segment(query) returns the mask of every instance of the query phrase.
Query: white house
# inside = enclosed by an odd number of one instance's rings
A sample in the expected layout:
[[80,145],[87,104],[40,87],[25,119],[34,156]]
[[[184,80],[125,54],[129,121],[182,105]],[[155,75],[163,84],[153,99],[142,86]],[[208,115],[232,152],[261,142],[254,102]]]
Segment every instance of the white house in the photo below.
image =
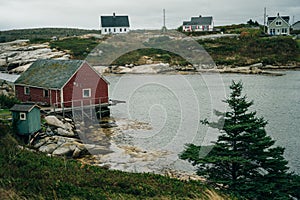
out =
[[193,17],[192,16],[191,21],[184,21],[182,27],[184,32],[194,32],[209,31],[213,31],[214,26],[213,22],[213,18],[212,16],[206,17],[202,17],[201,15],[198,17]]
[[267,22],[267,33],[270,35],[289,35],[290,33],[290,27],[289,21],[290,17],[288,16],[281,16],[280,17],[279,12],[276,17],[268,17]]
[[101,16],[100,19],[100,29],[102,34],[112,34],[125,33],[129,32],[130,29],[129,18],[128,16],[116,16],[114,12],[112,16]]

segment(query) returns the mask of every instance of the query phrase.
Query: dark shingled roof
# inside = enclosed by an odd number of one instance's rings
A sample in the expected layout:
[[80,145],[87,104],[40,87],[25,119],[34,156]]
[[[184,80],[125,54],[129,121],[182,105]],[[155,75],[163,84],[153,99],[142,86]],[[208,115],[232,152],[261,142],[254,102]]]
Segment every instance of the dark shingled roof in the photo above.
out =
[[187,21],[183,22],[183,25],[211,25],[212,23],[212,19],[214,18],[210,17],[203,17],[199,16],[201,17],[193,17],[192,16],[191,21]]
[[[267,23],[269,24],[277,18],[279,16],[276,17],[268,17]],[[289,23],[290,17],[288,16],[280,16],[280,17],[288,23]]]
[[128,16],[118,16],[112,15],[114,16],[101,16],[101,26],[104,27],[129,27],[129,21]]
[[42,88],[61,89],[64,85],[72,76],[79,68],[83,64],[84,60],[37,60],[16,80],[15,84],[23,85],[40,87]]
[[34,107],[38,107],[39,108],[37,105],[33,104],[15,104],[10,110],[10,111],[25,112],[30,112]]

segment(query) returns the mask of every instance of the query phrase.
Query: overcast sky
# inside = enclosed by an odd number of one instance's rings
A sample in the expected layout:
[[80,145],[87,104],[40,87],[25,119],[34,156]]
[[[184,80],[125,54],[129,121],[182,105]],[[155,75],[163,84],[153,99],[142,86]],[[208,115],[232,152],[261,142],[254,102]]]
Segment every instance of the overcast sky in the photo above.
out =
[[180,26],[184,20],[188,20],[193,16],[213,16],[215,25],[244,23],[250,19],[256,20],[263,24],[263,11],[266,6],[268,16],[275,16],[278,12],[282,15],[289,15],[291,24],[294,16],[295,21],[300,20],[300,0],[200,0],[107,0],[0,0],[0,30],[43,27],[70,27],[74,28],[99,29],[99,16],[115,13],[117,14],[125,14],[129,15],[132,29],[158,29],[162,27],[162,9],[166,8],[166,22],[167,28],[176,28]]

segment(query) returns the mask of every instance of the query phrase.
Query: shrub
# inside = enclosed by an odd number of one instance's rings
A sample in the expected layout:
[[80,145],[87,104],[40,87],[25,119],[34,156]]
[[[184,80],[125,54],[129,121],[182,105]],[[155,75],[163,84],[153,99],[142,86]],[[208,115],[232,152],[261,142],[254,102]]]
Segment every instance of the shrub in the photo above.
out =
[[4,109],[8,109],[12,107],[15,104],[20,103],[20,101],[14,97],[7,96],[2,94],[1,96],[0,94],[0,108]]

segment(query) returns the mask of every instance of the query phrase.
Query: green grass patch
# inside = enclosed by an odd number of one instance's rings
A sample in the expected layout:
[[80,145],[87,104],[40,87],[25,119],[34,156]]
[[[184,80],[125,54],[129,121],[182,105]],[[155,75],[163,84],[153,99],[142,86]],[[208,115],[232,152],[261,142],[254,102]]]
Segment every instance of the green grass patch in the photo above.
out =
[[300,39],[298,39],[296,40],[298,47],[298,54],[296,58],[298,63],[299,62],[300,64]]
[[119,65],[123,66],[127,64],[141,65],[146,63],[147,58],[153,60],[151,61],[156,61],[164,63],[169,63],[170,65],[183,66],[190,64],[184,59],[180,56],[174,53],[164,50],[151,48],[147,48],[145,49],[141,49],[133,51],[123,55],[117,59],[111,64],[115,65]]
[[211,193],[220,197],[221,193],[212,189],[208,192],[209,187],[200,182],[192,181],[187,182],[147,173],[141,174],[124,172],[104,169],[99,167],[84,165],[74,160],[69,160],[57,157],[49,157],[41,153],[35,153],[24,150],[16,149],[17,143],[9,133],[11,128],[0,125],[1,130],[0,135],[0,187],[6,191],[13,191],[20,197],[28,199],[212,199]]
[[297,61],[297,56],[299,55],[299,51],[296,41],[289,37],[245,37],[243,38],[222,38],[211,40],[198,40],[199,44],[203,46],[212,57],[217,65],[230,65],[239,66],[248,65],[260,62],[264,64],[277,65],[285,65]]
[[300,39],[298,39],[296,40],[299,50],[300,48]]
[[0,115],[7,115],[12,113],[7,109],[0,109]]
[[76,37],[70,37],[72,38],[67,38],[62,40],[52,41],[50,43],[50,47],[53,48],[60,50],[69,50],[71,55],[72,55],[73,59],[85,59],[86,57],[99,43],[95,38],[86,38],[84,39]]
[[83,29],[65,28],[37,28],[35,29],[18,29],[14,30],[0,31],[0,43],[3,42],[7,42],[20,39],[28,39],[33,43],[41,43],[43,42],[50,41],[53,36],[59,38],[73,36],[79,36],[91,33],[100,34],[100,30],[87,30]]

